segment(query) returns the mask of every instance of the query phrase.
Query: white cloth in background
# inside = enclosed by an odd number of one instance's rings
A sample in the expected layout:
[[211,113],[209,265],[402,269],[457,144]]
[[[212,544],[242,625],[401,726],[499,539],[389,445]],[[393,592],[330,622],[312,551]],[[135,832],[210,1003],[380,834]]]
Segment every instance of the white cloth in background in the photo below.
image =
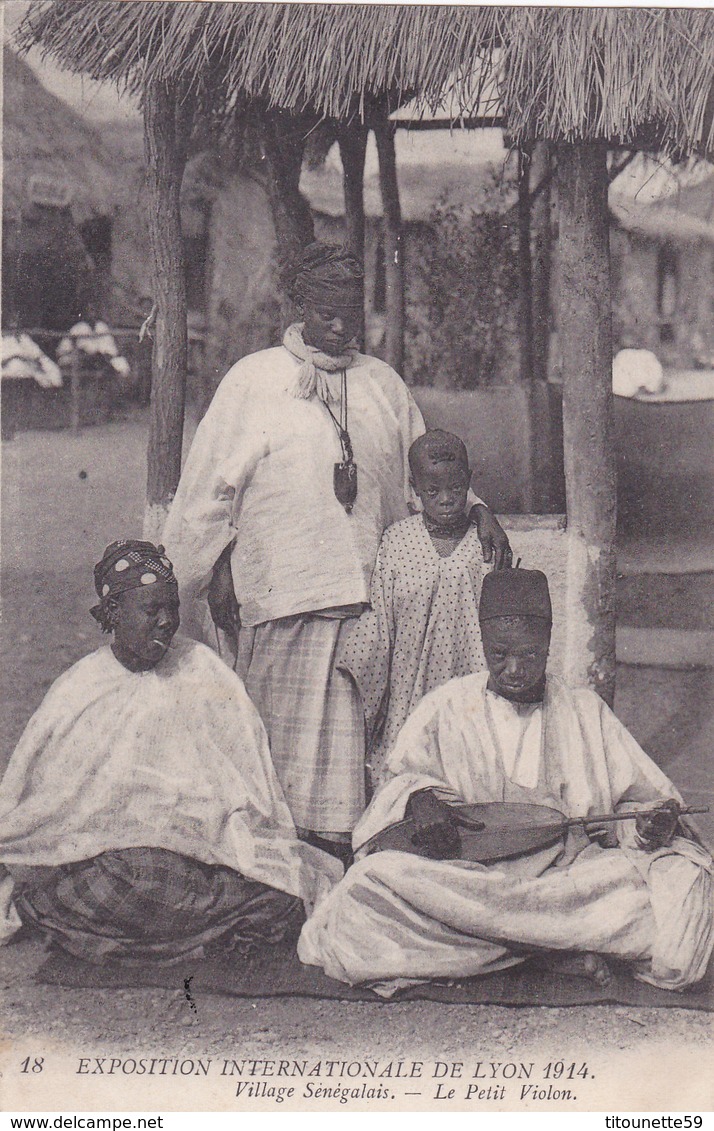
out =
[[[164,531],[163,539],[179,581],[184,621],[195,634],[205,620],[205,592],[214,565],[225,546],[234,542],[231,565],[243,623],[250,626],[295,614],[368,601],[370,580],[381,534],[387,525],[407,515],[410,493],[407,454],[411,442],[425,430],[421,414],[402,380],[384,362],[359,354],[347,372],[348,424],[358,471],[358,494],[352,513],[348,515],[333,493],[333,467],[342,457],[339,439],[326,407],[315,395],[306,400],[291,396],[300,362],[283,346],[242,358],[226,375],[197,430]],[[325,374],[339,401],[340,373]]]
[[625,397],[636,397],[642,390],[646,393],[658,393],[663,391],[665,387],[664,371],[660,362],[650,350],[626,348],[619,350],[614,359],[612,368],[613,384],[613,392],[617,395]]
[[44,354],[38,345],[25,333],[15,334],[2,334],[2,377],[8,379],[33,379],[43,388],[62,388],[63,380],[60,368]]
[[[264,727],[239,678],[207,647],[177,636],[162,661],[152,671],[133,673],[121,666],[108,645],[82,659],[55,682],[21,737],[0,787],[0,861],[11,872],[23,866],[56,866],[97,856],[105,851],[144,846],[162,848],[211,864],[227,865],[249,878],[302,898],[309,909],[342,873],[337,862],[299,842],[272,765]],[[6,935],[11,924],[6,899],[0,900]]]
[[[377,853],[358,861],[304,927],[297,950],[302,962],[322,966],[330,976],[349,983],[374,982],[386,996],[412,980],[468,976],[500,969],[523,961],[528,949],[596,951],[632,962],[636,977],[666,989],[681,989],[703,977],[713,946],[711,857],[696,843],[678,835],[670,847],[648,855],[634,847],[632,821],[619,829],[620,847],[605,849],[581,839],[514,860],[488,865],[428,860],[396,851]],[[596,694],[588,690],[570,690],[557,680],[548,678],[542,714],[541,750],[535,788],[518,785],[505,768],[502,748],[512,729],[497,718],[495,733],[486,720],[486,673],[455,680],[427,696],[405,723],[388,765],[393,778],[384,785],[355,829],[353,841],[357,847],[403,816],[411,793],[432,786],[445,797],[469,802],[518,801],[552,806],[570,817],[607,813],[680,795]],[[527,778],[531,781],[534,746],[530,746]]]
[[97,321],[93,327],[88,322],[80,322],[71,327],[68,335],[61,340],[57,348],[57,355],[61,362],[69,359],[75,348],[89,356],[102,355],[114,370],[121,376],[126,376],[130,371],[129,363],[119,352],[117,345],[108,325],[102,321]]
[[109,357],[117,356],[118,350],[114,339],[106,323],[99,321],[93,326],[86,322],[78,322],[71,327],[67,336],[60,341],[57,350],[58,358],[71,352],[76,348],[89,355],[100,354]]

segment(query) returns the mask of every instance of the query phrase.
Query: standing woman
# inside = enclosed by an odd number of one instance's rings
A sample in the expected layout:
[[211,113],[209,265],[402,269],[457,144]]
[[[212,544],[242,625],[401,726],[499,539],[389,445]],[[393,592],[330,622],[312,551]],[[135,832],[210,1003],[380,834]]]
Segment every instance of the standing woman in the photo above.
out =
[[[336,855],[348,855],[351,830],[365,808],[364,723],[360,702],[348,678],[333,667],[344,621],[359,614],[369,600],[370,582],[381,534],[388,525],[408,515],[411,496],[407,453],[413,440],[425,430],[421,413],[401,378],[386,363],[358,352],[353,340],[361,321],[363,278],[359,260],[342,248],[316,243],[309,246],[287,281],[303,320],[288,327],[281,346],[250,355],[234,365],[222,381],[194,439],[163,535],[181,586],[182,602],[194,629],[236,666],[265,724],[277,773],[298,830],[314,843],[331,845]],[[510,553],[506,536],[487,508],[479,503],[473,511],[486,557],[500,567]]]

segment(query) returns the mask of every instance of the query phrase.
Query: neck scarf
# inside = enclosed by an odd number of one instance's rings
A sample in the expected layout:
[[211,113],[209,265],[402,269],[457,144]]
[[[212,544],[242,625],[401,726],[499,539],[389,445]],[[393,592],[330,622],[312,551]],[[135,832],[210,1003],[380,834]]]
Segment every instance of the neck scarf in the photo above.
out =
[[306,343],[303,338],[304,323],[293,323],[286,331],[283,338],[283,345],[295,357],[304,363],[298,368],[295,378],[287,388],[288,393],[298,399],[308,399],[315,393],[326,404],[337,399],[337,393],[331,391],[326,374],[345,370],[355,364],[359,352],[355,349],[348,349],[344,354],[334,357],[326,354]]

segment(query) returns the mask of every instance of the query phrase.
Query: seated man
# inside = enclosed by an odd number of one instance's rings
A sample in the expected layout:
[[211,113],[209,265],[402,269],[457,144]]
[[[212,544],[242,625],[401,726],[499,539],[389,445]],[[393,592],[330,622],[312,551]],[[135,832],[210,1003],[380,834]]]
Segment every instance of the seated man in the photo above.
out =
[[24,732],[0,786],[0,941],[7,941],[23,923],[75,955],[97,963],[105,959],[173,961],[219,949],[239,950],[295,940],[306,913],[342,872],[336,861],[299,842],[270,760],[266,732],[238,677],[207,646],[174,637],[179,624],[178,590],[171,566],[161,548],[136,540],[110,544],[94,572],[100,603],[91,611],[105,631],[114,633],[113,643],[83,658],[55,682]]
[[[402,728],[388,763],[390,775],[354,831],[356,847],[411,814],[424,856],[385,850],[360,859],[304,926],[297,949],[302,962],[322,966],[330,976],[351,984],[370,983],[385,996],[414,980],[464,977],[503,969],[533,956],[566,974],[590,975],[602,983],[610,979],[607,956],[627,961],[636,977],[662,988],[681,989],[703,978],[713,945],[711,859],[679,817],[679,794],[592,690],[572,690],[545,674],[550,638],[551,609],[547,580],[541,572],[514,569],[485,576],[479,610],[487,672],[453,680],[426,696]],[[447,802],[520,802],[551,806],[569,818],[657,807],[657,815],[600,827],[614,831],[606,848],[581,832],[547,848],[488,865],[459,859],[459,831]]]

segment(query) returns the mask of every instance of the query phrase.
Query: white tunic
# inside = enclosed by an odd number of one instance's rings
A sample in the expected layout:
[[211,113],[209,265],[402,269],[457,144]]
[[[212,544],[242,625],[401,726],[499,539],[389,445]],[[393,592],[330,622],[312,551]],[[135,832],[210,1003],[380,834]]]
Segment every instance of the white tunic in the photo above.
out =
[[[523,961],[526,949],[595,951],[631,962],[638,978],[664,988],[681,989],[703,977],[713,946],[711,856],[695,842],[678,835],[671,846],[649,854],[634,847],[634,820],[619,826],[620,847],[604,849],[585,842],[550,848],[526,857],[486,865],[464,861],[434,861],[394,851],[376,853],[358,861],[303,928],[298,951],[301,961],[322,966],[331,976],[350,983],[372,982],[387,994],[410,981],[436,977],[462,977],[500,969]],[[512,729],[505,715],[489,727],[486,711],[486,673],[454,680],[427,696],[405,723],[388,764],[394,777],[381,788],[353,834],[356,847],[403,816],[411,793],[430,786],[446,797],[467,801],[521,801],[552,806],[571,818],[615,811],[621,805],[631,808],[680,795],[596,694],[586,689],[572,691],[556,680],[548,679],[543,709],[530,715],[521,753],[509,773],[503,751]]]
[[[358,471],[358,495],[352,513],[348,515],[333,493],[333,468],[343,457],[336,429],[324,403],[316,397],[300,400],[290,393],[300,362],[282,345],[241,359],[226,375],[197,431],[164,531],[164,541],[180,584],[184,626],[204,623],[202,600],[215,563],[223,549],[234,540],[231,567],[243,624],[250,626],[292,615],[369,601],[370,580],[382,531],[391,523],[406,516],[411,495],[407,455],[411,442],[425,430],[421,413],[400,377],[385,363],[361,354],[347,371],[348,427]],[[339,406],[340,373],[328,374],[328,382]]]
[[[108,645],[79,661],[55,682],[22,735],[0,786],[0,860],[10,871],[23,866],[56,866],[93,857],[110,850],[144,846],[168,849],[206,863],[229,866],[244,875],[304,899],[309,907],[333,884],[340,870],[335,861],[297,841],[292,820],[272,766],[264,727],[239,678],[206,646],[176,636],[165,657],[152,671],[132,673],[119,663]],[[9,904],[13,881],[6,874],[0,885],[0,940],[19,925]]]

